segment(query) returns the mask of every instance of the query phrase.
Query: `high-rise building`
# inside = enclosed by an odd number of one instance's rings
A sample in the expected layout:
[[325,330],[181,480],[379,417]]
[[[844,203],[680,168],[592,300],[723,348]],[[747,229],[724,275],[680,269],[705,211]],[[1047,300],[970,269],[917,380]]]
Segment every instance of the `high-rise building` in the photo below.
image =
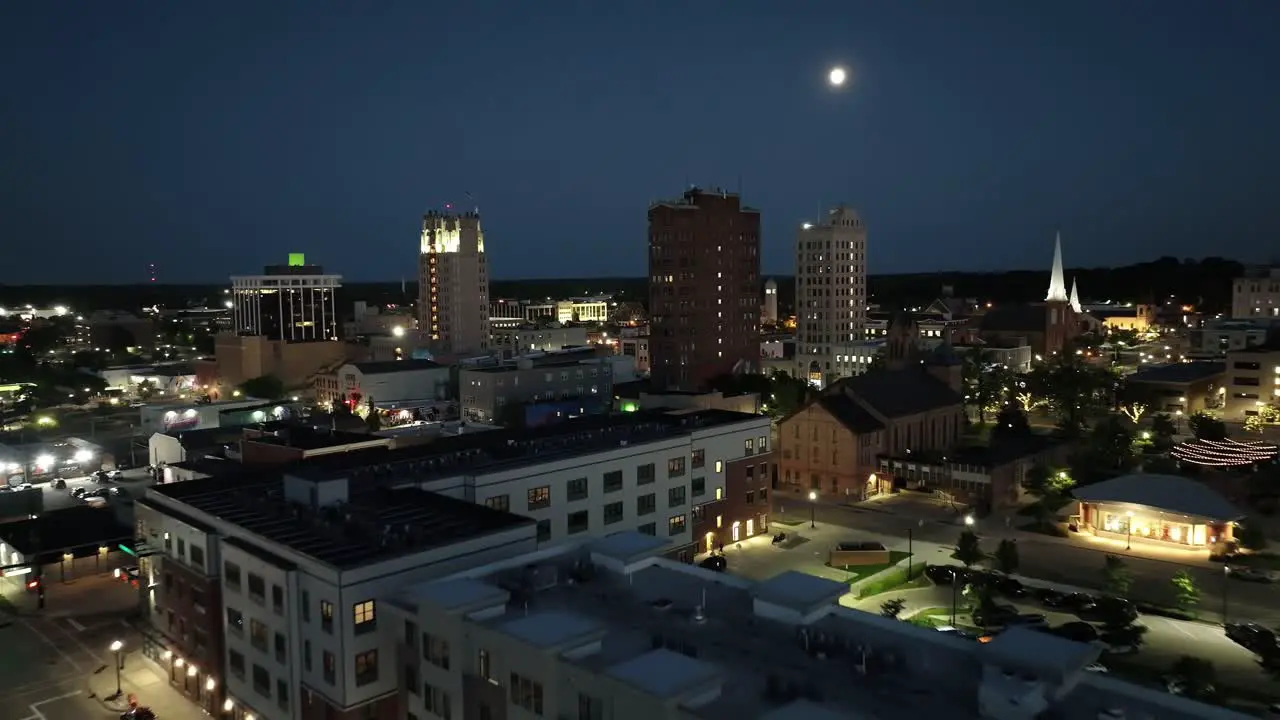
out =
[[1280,267],[1252,267],[1246,269],[1244,277],[1235,279],[1233,285],[1232,310],[1231,317],[1236,319],[1251,318],[1273,318],[1280,317]]
[[772,325],[776,325],[778,321],[778,286],[776,281],[771,278],[766,282],[764,291],[765,295],[764,300],[763,315],[762,319],[764,324]]
[[865,333],[867,300],[866,291],[866,226],[853,208],[841,205],[830,210],[820,223],[802,223],[796,238],[796,267],[797,377],[806,378],[820,388],[841,377],[860,374],[868,364],[864,359],[874,354],[866,352]]
[[738,194],[693,187],[679,199],[654,203],[649,209],[649,249],[651,353],[651,378],[656,387],[689,390],[701,388],[715,376],[759,366],[760,285],[759,280],[760,211],[742,205]]
[[424,215],[422,222],[419,269],[420,294],[419,305],[419,331],[437,353],[446,354],[484,353],[489,349],[489,279],[483,232],[478,212],[455,214],[432,211]]
[[262,336],[269,340],[292,343],[337,340],[339,326],[335,303],[336,290],[341,286],[341,275],[325,274],[322,266],[307,264],[302,253],[292,253],[287,264],[266,266],[261,276],[232,276],[233,328],[236,334],[244,336]]

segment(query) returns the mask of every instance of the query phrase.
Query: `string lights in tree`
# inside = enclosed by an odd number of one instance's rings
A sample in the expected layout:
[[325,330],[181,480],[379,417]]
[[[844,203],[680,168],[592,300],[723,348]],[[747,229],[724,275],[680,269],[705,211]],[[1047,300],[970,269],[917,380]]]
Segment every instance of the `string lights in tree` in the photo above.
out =
[[1195,440],[1177,445],[1171,451],[1171,455],[1181,461],[1208,467],[1236,467],[1271,461],[1280,451],[1276,445],[1259,441],[1240,442],[1231,440]]

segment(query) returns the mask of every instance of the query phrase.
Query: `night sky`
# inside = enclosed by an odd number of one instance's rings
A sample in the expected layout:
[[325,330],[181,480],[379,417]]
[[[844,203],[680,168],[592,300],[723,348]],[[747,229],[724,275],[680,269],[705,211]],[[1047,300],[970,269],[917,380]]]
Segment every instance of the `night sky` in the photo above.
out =
[[[480,206],[495,278],[645,275],[647,204],[678,195],[688,183],[742,190],[746,201],[764,212],[764,273],[791,274],[794,228],[827,204],[847,200],[868,222],[871,273],[966,269],[1049,268],[1054,230],[1062,230],[1067,266],[1123,264],[1167,255],[1267,260],[1280,249],[1280,99],[1274,75],[1280,67],[1280,3],[1273,0],[1006,2],[755,2],[374,1],[376,2],[7,2],[0,11],[0,283],[141,282],[154,261],[161,282],[219,281],[298,251],[353,280],[394,280],[415,275],[419,217],[429,208]],[[852,84],[835,93],[824,82],[833,63],[851,68]]]

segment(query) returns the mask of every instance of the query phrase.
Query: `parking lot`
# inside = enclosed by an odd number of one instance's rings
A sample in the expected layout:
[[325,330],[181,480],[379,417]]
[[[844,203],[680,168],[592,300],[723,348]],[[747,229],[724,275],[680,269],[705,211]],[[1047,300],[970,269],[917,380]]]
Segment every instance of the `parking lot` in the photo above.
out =
[[[72,491],[78,489],[89,491],[119,487],[128,495],[141,494],[152,481],[150,474],[143,468],[125,471],[117,480],[106,483],[100,483],[91,476],[83,476],[64,479],[65,488],[57,488],[55,482],[47,482],[35,485],[43,491],[43,507],[46,512],[84,504],[85,500],[73,496]],[[130,498],[115,495],[108,495],[104,498],[109,504]]]
[[86,624],[72,618],[43,619],[23,617],[10,620],[0,631],[6,652],[0,654],[0,691],[6,702],[0,704],[0,720],[77,720],[81,718],[113,717],[113,713],[90,695],[88,681],[96,673],[113,672],[108,648],[113,640],[138,643],[136,633],[117,617],[106,617],[95,623]]

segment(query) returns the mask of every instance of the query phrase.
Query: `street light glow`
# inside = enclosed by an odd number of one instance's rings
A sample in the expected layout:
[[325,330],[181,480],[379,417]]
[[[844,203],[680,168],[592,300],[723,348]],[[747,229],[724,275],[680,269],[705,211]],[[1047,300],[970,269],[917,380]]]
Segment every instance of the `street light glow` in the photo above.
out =
[[42,454],[35,459],[36,466],[40,468],[49,468],[55,463],[55,459],[52,455],[46,454]]
[[815,501],[817,498],[817,493],[814,491],[810,491],[809,496],[808,496],[810,501]]
[[74,458],[77,463],[84,463],[90,461],[93,457],[93,452],[82,448],[74,453]]
[[828,76],[828,82],[833,87],[840,87],[844,85],[847,79],[847,71],[843,68],[838,66],[830,69]]
[[109,647],[110,651],[115,652],[119,652],[123,647],[123,642],[119,640],[116,640],[111,643]]

